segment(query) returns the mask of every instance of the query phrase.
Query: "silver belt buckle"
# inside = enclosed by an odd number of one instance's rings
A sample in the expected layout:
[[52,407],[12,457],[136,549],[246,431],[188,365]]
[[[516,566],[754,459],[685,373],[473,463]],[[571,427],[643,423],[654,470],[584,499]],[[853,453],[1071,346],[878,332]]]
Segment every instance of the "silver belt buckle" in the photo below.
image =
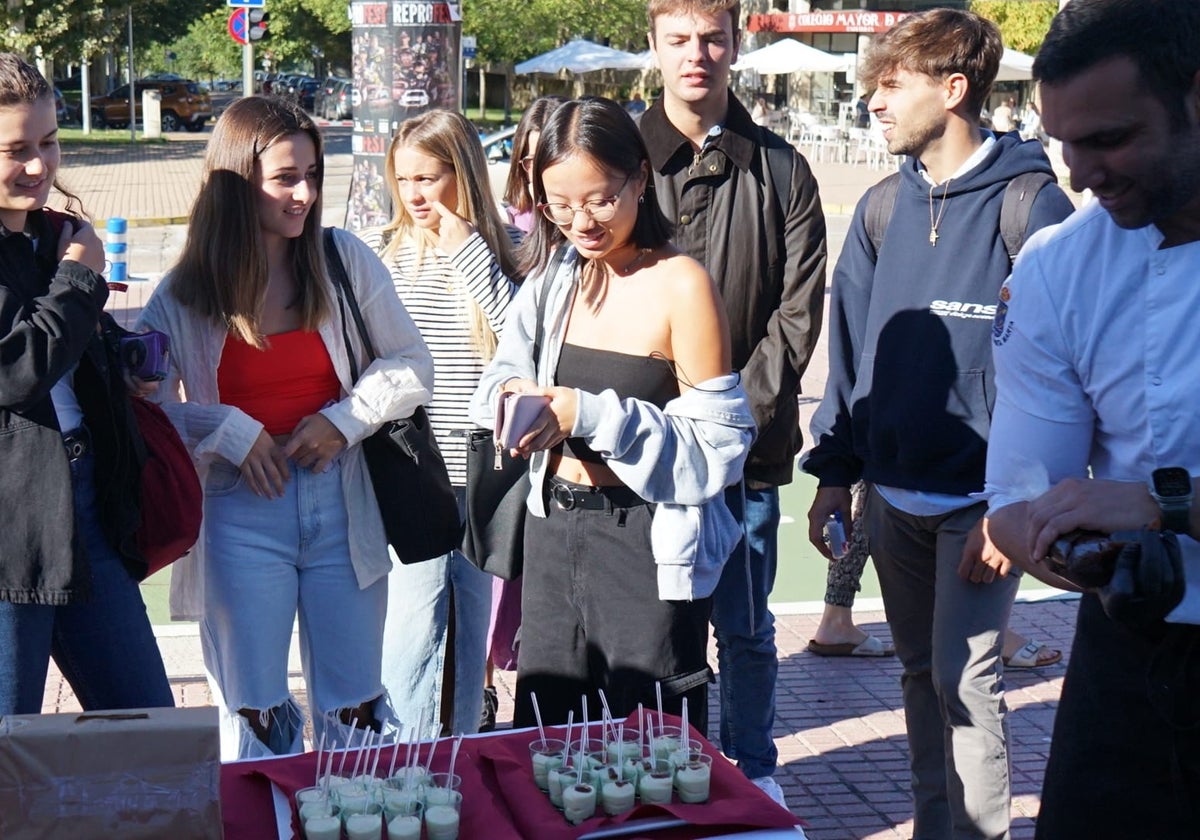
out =
[[571,487],[553,481],[551,484],[551,496],[556,505],[563,511],[569,511],[574,509],[577,505],[577,501],[574,493]]

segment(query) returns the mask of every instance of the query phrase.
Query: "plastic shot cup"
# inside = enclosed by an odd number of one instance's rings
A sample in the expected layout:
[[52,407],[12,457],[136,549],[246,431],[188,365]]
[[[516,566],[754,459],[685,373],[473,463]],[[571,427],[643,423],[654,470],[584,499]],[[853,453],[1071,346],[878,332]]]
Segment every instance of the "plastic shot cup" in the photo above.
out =
[[562,762],[562,755],[566,746],[564,741],[560,739],[537,739],[529,744],[532,769],[535,783],[541,791],[549,792],[548,773],[551,768],[559,766]]
[[694,804],[708,802],[710,789],[712,757],[701,753],[692,753],[686,763],[676,768],[674,784],[681,802],[687,804]]
[[402,806],[389,809],[386,802],[384,808],[388,840],[420,840],[422,825],[423,804],[419,801],[409,800]]
[[462,801],[462,794],[457,791],[450,791],[450,796],[446,802],[426,806],[424,812],[424,821],[428,840],[457,840],[459,830]]
[[656,729],[651,740],[651,752],[654,759],[666,759],[679,750],[682,744],[682,737],[680,728],[676,726],[665,726],[660,729]]
[[305,840],[341,840],[342,834],[342,821],[336,814],[329,816],[315,816],[303,822],[304,836]]
[[379,840],[383,824],[383,815],[382,806],[377,802],[372,802],[364,812],[347,814],[343,811],[343,825],[347,840]]
[[622,732],[622,741],[618,743],[615,731],[606,742],[606,749],[608,756],[608,763],[612,764],[622,761],[641,758],[642,754],[641,733],[636,730],[626,729]]
[[595,784],[585,781],[566,788],[562,791],[564,817],[572,824],[577,825],[590,818],[594,815],[597,807],[597,793]]
[[638,783],[638,794],[640,801],[644,804],[670,804],[672,796],[674,777],[673,770],[667,758],[646,758],[643,763],[643,771]]
[[435,773],[430,775],[423,788],[424,794],[424,802],[426,809],[436,805],[445,804],[451,801],[456,794],[460,794],[461,778],[458,774],[440,773]]

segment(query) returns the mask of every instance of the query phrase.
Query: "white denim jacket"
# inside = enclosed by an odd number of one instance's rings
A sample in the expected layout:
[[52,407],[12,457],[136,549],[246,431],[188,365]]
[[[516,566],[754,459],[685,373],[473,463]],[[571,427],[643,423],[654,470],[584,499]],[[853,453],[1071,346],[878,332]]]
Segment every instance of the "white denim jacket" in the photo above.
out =
[[[318,330],[331,359],[345,396],[320,412],[344,435],[349,445],[341,456],[342,485],[348,514],[350,557],[360,587],[365,588],[387,575],[391,568],[385,533],[368,472],[358,444],[388,421],[405,417],[432,398],[433,364],[424,340],[394,291],[389,273],[372,250],[351,234],[335,229],[335,240],[378,358],[369,363],[348,309],[346,328],[362,374],[353,382],[343,336],[342,317],[332,282],[327,287],[333,315]],[[139,318],[136,330],[158,329],[171,337],[170,373],[152,398],[161,404],[195,459],[202,485],[213,460],[241,465],[264,426],[237,407],[221,404],[216,377],[228,331],[222,325],[183,306],[171,292],[171,274],[166,275]],[[174,620],[198,620],[204,612],[203,572],[205,539],[203,531],[191,553],[174,564],[169,605]]]
[[[730,374],[699,383],[661,409],[649,402],[619,397],[612,389],[596,394],[576,390],[578,410],[572,436],[584,438],[624,484],[646,500],[657,504],[651,527],[651,550],[658,568],[658,593],[661,600],[690,600],[711,596],[728,556],[741,538],[741,529],[724,503],[723,489],[741,480],[744,463],[755,433],[755,425],[738,375]],[[501,385],[515,377],[533,379],[543,386],[553,385],[572,297],[577,287],[578,254],[570,248],[553,278],[528,278],[511,304],[496,354],[481,378],[471,404],[470,418],[479,425],[494,429],[494,408]],[[531,456],[528,507],[535,516],[546,516],[544,495],[548,460],[544,450]],[[546,325],[535,373],[532,351],[536,329],[537,295],[546,294]]]

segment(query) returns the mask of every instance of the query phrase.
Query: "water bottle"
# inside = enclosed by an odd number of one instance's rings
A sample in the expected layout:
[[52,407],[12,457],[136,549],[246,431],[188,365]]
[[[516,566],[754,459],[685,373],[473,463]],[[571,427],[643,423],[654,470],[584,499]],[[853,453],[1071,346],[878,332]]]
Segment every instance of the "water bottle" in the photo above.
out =
[[847,539],[845,527],[840,512],[836,511],[827,519],[824,528],[824,538],[830,548],[831,555],[835,559],[842,559],[849,551],[849,543]]

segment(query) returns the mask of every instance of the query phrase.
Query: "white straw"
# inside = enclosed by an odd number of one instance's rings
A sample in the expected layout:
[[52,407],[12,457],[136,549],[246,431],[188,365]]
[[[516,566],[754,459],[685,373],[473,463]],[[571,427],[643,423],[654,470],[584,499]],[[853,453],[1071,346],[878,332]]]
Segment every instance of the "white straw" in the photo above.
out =
[[617,782],[623,781],[623,767],[625,759],[623,748],[624,722],[617,725],[617,740],[618,746],[617,761],[618,775]]
[[[393,754],[389,766],[387,777],[389,779],[393,778],[396,763],[399,753],[399,738],[393,743]],[[399,736],[401,730],[397,730],[397,735]]]
[[327,755],[326,769],[324,781],[324,788],[327,793],[330,786],[330,780],[332,772],[332,767],[335,753],[331,745],[331,748]]
[[316,769],[315,773],[314,786],[319,786],[321,775],[321,757],[326,736],[327,730],[323,727],[321,737],[317,745],[316,756]]
[[663,706],[661,685],[661,681],[655,681],[655,687],[657,708],[659,719],[659,726],[662,727]]
[[364,753],[364,746],[365,748],[372,733],[370,729],[363,729],[364,736],[362,741],[358,748],[355,763],[351,774],[351,778],[357,778],[358,776]]
[[600,700],[602,705],[602,739],[611,737],[609,734],[613,724],[615,723],[603,688],[598,690]]
[[639,740],[639,748],[641,739],[645,734],[645,726],[644,709],[643,704],[639,702],[637,707]]
[[688,703],[686,695],[682,700],[682,730],[683,748],[686,754],[690,755],[690,734],[688,712]]
[[571,732],[573,727],[574,717],[574,712],[572,708],[569,713],[564,740],[564,748],[562,756],[564,766],[567,762],[569,757],[571,738]]
[[448,773],[447,786],[452,788],[455,765],[457,756],[464,736],[460,733],[455,739],[451,749],[451,753]]
[[440,739],[441,738],[435,737],[431,743],[429,752],[424,769],[426,776],[429,776],[435,751]]
[[351,749],[355,734],[357,731],[357,716],[351,718],[350,724],[351,732],[347,739],[342,751],[342,757],[339,763],[338,773],[339,777],[342,777],[349,750]]
[[538,730],[541,741],[544,743],[546,738],[543,722],[538,703],[536,692],[531,692],[531,698]]
[[369,775],[376,776],[378,767],[381,757],[382,750],[384,745],[384,736],[382,731],[380,731],[375,750],[375,757],[371,764],[371,767]]
[[588,710],[588,704],[586,695],[582,696],[583,728],[580,741],[580,752],[581,758],[586,758],[586,740],[590,738],[590,728]]

